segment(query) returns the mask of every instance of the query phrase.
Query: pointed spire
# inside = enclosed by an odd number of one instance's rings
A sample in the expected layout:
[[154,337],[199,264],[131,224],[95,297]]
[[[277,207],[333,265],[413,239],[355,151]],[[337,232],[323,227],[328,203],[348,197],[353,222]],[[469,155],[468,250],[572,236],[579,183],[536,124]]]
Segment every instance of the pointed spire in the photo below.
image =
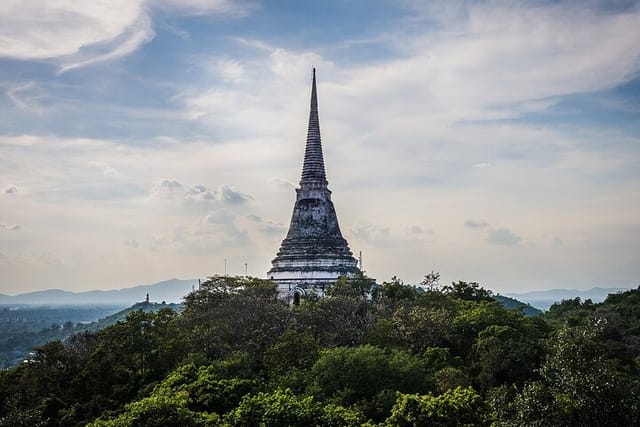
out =
[[302,175],[300,183],[301,188],[311,188],[326,187],[328,183],[327,184],[322,150],[319,124],[317,98],[315,68],[313,68],[313,75],[311,97],[309,121],[305,152]]

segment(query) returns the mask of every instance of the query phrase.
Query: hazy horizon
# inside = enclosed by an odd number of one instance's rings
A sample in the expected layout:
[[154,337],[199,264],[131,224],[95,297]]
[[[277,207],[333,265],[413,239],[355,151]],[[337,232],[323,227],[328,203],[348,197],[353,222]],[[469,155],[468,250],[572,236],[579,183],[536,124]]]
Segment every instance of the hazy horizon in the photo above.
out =
[[[70,290],[63,287],[50,287],[32,290],[23,292],[19,291],[15,292],[0,292],[1,295],[12,296],[22,295],[35,292],[52,291],[60,291],[77,293],[97,291],[104,292],[124,290],[134,288],[151,286],[175,280],[181,281],[202,280],[206,280],[208,277],[198,278],[180,278],[175,277],[151,283],[142,283],[128,284],[106,288],[93,288],[74,290]],[[588,291],[596,289],[635,289],[639,286],[623,287],[593,286],[585,288],[538,288],[526,290],[518,289],[506,289],[499,292],[495,290],[494,294],[501,295],[511,295],[526,294],[538,292],[553,291]],[[402,281],[406,284],[418,286],[420,285],[419,281],[410,283]],[[441,281],[439,285],[447,285],[451,283]],[[207,277],[219,274],[215,273]],[[392,279],[386,279],[384,281],[389,281]],[[488,290],[493,291],[493,290],[487,287]],[[380,284],[382,281],[378,280]],[[243,276],[238,274],[237,276]]]
[[640,280],[640,1],[483,2],[371,1],[283,2],[212,0],[119,0],[106,3],[27,1],[1,4],[0,51],[0,258],[0,294],[15,294],[54,288],[75,291],[120,289],[179,277],[198,278],[224,273],[241,275],[264,277],[287,230],[300,176],[308,116],[311,69],[317,67],[320,123],[328,179],[342,231],[356,257],[362,251],[365,271],[380,282],[395,276],[414,284],[432,270],[442,273],[442,283],[473,280],[498,293],[547,289],[636,288]]

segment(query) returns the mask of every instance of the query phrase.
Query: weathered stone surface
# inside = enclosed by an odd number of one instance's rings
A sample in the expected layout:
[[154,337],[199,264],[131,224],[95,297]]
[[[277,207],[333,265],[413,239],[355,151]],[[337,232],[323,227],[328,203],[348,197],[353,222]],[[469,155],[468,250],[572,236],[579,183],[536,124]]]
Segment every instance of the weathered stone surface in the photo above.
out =
[[288,233],[272,263],[273,268],[266,274],[277,283],[282,296],[291,296],[295,293],[304,293],[311,289],[323,296],[326,287],[334,283],[339,276],[354,277],[358,271],[357,263],[340,231],[325,172],[319,124],[315,70],[313,74],[309,123],[300,187],[296,190],[297,196]]

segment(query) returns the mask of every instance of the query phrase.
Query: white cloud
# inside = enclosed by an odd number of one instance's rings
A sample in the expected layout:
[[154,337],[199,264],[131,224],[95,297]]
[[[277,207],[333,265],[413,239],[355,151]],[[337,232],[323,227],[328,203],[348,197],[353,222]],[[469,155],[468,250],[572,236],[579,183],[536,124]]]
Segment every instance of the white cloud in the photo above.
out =
[[407,231],[412,234],[424,234],[433,235],[434,231],[432,230],[419,225],[413,225],[409,227],[408,227]]
[[180,198],[184,197],[189,190],[183,185],[179,181],[165,179],[155,184],[151,192],[151,197],[156,197],[162,199],[173,199]]
[[154,36],[150,18],[146,15],[142,15],[130,26],[124,28],[121,34],[114,38],[110,39],[108,43],[96,44],[90,48],[81,48],[73,55],[63,60],[59,70],[60,73],[77,68],[122,57],[130,54],[136,50],[142,45],[150,41]]
[[506,228],[500,228],[496,229],[492,229],[488,230],[487,236],[487,240],[490,244],[499,245],[512,246],[518,244],[522,240],[520,236],[515,235],[512,231]]
[[436,233],[432,229],[424,227],[420,225],[412,225],[405,228],[406,239],[410,241],[419,242],[434,242]]
[[248,220],[253,222],[260,223],[262,220],[260,216],[254,214],[250,214],[246,216]]
[[200,184],[189,186],[183,184],[176,180],[164,179],[154,183],[149,196],[153,199],[162,199],[177,200],[189,203],[210,203],[221,202],[233,205],[240,205],[252,199],[252,196],[235,190],[234,187],[227,185],[222,185],[217,189],[212,189]]
[[284,138],[295,135],[290,131],[304,124],[304,117],[308,114],[297,106],[308,104],[309,84],[312,67],[317,67],[327,73],[334,68],[333,62],[323,58],[315,52],[290,50],[251,40],[235,39],[236,44],[253,52],[249,59],[235,59],[229,57],[197,60],[204,74],[210,73],[212,62],[215,72],[223,78],[211,81],[209,87],[191,87],[174,97],[174,101],[179,104],[190,118],[203,124],[210,128],[224,140],[251,138]]
[[274,184],[280,188],[288,190],[294,189],[296,186],[295,184],[287,180],[280,178],[272,178],[271,180]]
[[221,200],[220,195],[216,190],[210,189],[203,185],[198,184],[193,186],[187,186],[175,180],[165,179],[153,184],[150,196],[151,198],[160,199],[176,200],[188,203],[212,203]]
[[258,5],[250,1],[218,0],[148,0],[149,5],[167,9],[172,9],[191,14],[206,14],[215,13],[236,16],[243,16],[252,11],[258,8]]
[[39,103],[42,95],[38,90],[36,82],[32,81],[23,82],[8,88],[6,92],[7,97],[19,108],[22,110],[38,114],[42,114],[45,110]]
[[0,28],[0,56],[24,60],[53,60],[60,65],[61,72],[120,57],[130,54],[154,37],[150,12],[153,8],[168,9],[174,12],[186,14],[221,14],[241,16],[253,9],[252,4],[222,0],[112,0],[78,1],[7,0],[0,3],[0,14],[3,24]]
[[284,224],[271,221],[268,221],[260,225],[259,230],[261,232],[268,235],[272,235],[284,237],[287,230],[287,228]]
[[446,15],[447,21],[441,23],[443,27],[455,29],[450,31],[428,31],[422,36],[399,37],[405,46],[403,58],[366,66],[344,73],[334,89],[353,101],[345,105],[344,111],[366,111],[371,123],[401,120],[412,131],[420,124],[433,129],[464,120],[490,120],[517,116],[525,112],[546,110],[554,104],[554,98],[565,95],[601,90],[631,79],[640,70],[640,45],[634,41],[640,39],[640,7],[617,13],[602,13],[574,2],[540,6],[499,2],[470,3],[465,13]]
[[91,2],[77,1],[62,2],[58,1],[45,2],[34,0],[8,1],[1,2],[0,13],[3,17],[3,25],[0,31],[0,55],[20,59],[43,59],[71,55],[77,53],[82,47],[110,41],[118,37],[135,25],[140,16],[144,14],[143,5],[140,1],[119,0],[111,1],[95,1]]
[[231,59],[221,58],[217,58],[214,63],[213,68],[214,70],[224,82],[235,83],[243,83],[247,81],[247,72],[244,65],[239,61]]
[[235,221],[235,216],[230,210],[226,209],[221,209],[209,212],[202,221],[201,224],[205,226],[214,225],[226,225],[231,224]]
[[254,198],[251,195],[237,191],[232,186],[226,185],[222,185],[219,191],[220,195],[220,199],[228,203],[233,204],[242,204]]
[[10,224],[0,223],[0,230],[7,231],[17,231],[21,229],[21,226],[17,224],[13,224],[13,225]]
[[374,242],[381,243],[388,242],[390,237],[390,228],[373,224],[367,222],[363,222],[356,225],[352,228],[351,233],[354,237],[363,241],[368,242]]
[[478,221],[470,219],[465,221],[464,225],[469,228],[483,228],[488,226],[489,225],[487,222],[483,221]]
[[88,161],[89,166],[95,167],[100,170],[105,177],[112,177],[117,178],[122,176],[121,173],[107,163],[100,161]]

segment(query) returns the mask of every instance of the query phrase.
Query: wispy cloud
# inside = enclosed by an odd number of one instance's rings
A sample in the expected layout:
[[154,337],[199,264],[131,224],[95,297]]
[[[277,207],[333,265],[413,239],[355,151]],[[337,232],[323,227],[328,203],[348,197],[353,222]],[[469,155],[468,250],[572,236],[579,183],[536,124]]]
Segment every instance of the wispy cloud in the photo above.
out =
[[359,69],[340,87],[365,105],[377,105],[371,99],[402,99],[403,103],[387,104],[378,119],[401,116],[433,126],[459,121],[490,120],[515,117],[525,112],[545,110],[554,105],[553,99],[560,96],[604,89],[633,78],[640,67],[640,46],[633,40],[640,38],[640,6],[615,13],[602,13],[586,5],[582,7],[574,2],[562,2],[554,5],[518,4],[499,2],[467,3],[462,13],[443,14],[440,25],[454,30],[444,32],[428,31],[423,37],[413,34],[405,40],[405,58]]
[[465,221],[464,225],[469,228],[483,228],[488,226],[489,224],[486,222],[482,221],[478,221],[469,219]]
[[182,184],[176,180],[164,179],[153,185],[150,195],[151,198],[162,199],[177,200],[189,203],[207,203],[222,202],[234,205],[242,204],[252,199],[250,195],[235,190],[232,186],[226,185],[222,185],[217,189],[212,189],[200,184],[189,186]]
[[512,246],[518,244],[522,240],[520,236],[515,235],[512,231],[506,228],[500,228],[496,229],[492,229],[488,230],[487,235],[487,242],[491,244],[497,245]]
[[143,44],[148,42],[153,39],[154,35],[150,18],[145,15],[140,15],[131,25],[123,29],[122,33],[107,42],[103,42],[94,44],[89,47],[80,47],[77,52],[63,59],[58,72],[62,73],[74,69],[126,56],[137,50]]
[[33,81],[29,81],[14,85],[6,90],[7,97],[19,108],[25,111],[38,114],[43,114],[44,109],[39,102],[42,96],[41,94],[37,92],[37,84]]
[[351,233],[354,237],[363,241],[368,242],[375,242],[379,243],[388,242],[391,234],[390,228],[385,226],[381,226],[369,223],[360,223],[352,228]]
[[253,1],[247,0],[156,0],[146,0],[150,6],[154,6],[165,9],[173,9],[181,13],[201,15],[210,14],[219,14],[240,17],[245,15],[260,8],[259,4]]
[[225,0],[117,0],[106,2],[86,2],[82,1],[58,2],[43,2],[35,0],[27,0],[19,2],[1,2],[0,13],[3,17],[3,24],[0,28],[0,56],[24,60],[50,60],[59,65],[59,73],[129,55],[155,36],[150,12],[155,8],[165,9],[184,14],[220,14],[237,17],[245,15],[255,8],[254,4],[247,2],[233,2]]
[[21,226],[17,224],[10,224],[0,223],[0,230],[7,231],[17,231],[21,229]]
[[233,204],[242,204],[254,198],[251,195],[238,191],[231,186],[227,185],[221,186],[219,191],[221,200]]

